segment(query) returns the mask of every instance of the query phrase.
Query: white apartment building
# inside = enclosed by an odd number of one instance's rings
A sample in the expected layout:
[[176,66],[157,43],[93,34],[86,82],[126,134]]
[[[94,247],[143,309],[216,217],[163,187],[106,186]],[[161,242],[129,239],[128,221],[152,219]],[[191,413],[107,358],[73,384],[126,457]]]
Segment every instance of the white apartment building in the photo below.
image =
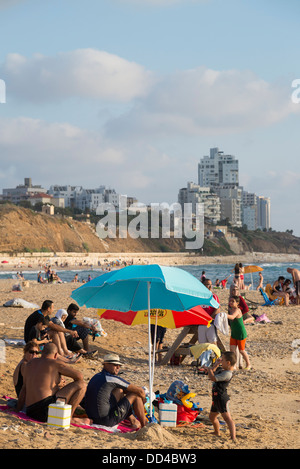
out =
[[269,197],[258,196],[257,209],[257,222],[258,228],[263,229],[267,229],[271,228],[271,202]]
[[229,219],[231,225],[235,227],[242,227],[242,195],[243,191],[241,187],[233,187],[229,184],[216,188],[216,192],[220,198],[221,210],[221,219],[223,220],[227,218]]
[[219,197],[220,203],[220,219],[224,219],[228,218],[231,224],[238,227],[242,226],[242,190],[239,186],[239,166],[238,161],[233,155],[225,155],[223,151],[220,151],[218,147],[210,148],[210,152],[209,156],[204,156],[200,161],[198,165],[198,183],[200,187],[208,187]]
[[248,230],[256,231],[257,227],[257,206],[255,205],[245,205],[247,206],[243,206],[242,223],[244,225],[246,225]]
[[82,187],[81,186],[59,185],[52,185],[47,192],[54,197],[64,198],[65,207],[75,207],[76,194],[81,192],[82,191]]
[[233,155],[226,155],[216,147],[210,149],[210,156],[204,156],[200,161],[198,165],[198,184],[202,187],[217,187],[221,185],[228,184],[235,186],[239,186],[239,166],[238,161]]
[[243,225],[247,225],[249,230],[262,229],[266,229],[268,230],[271,226],[271,202],[269,197],[257,196],[256,194],[243,191],[243,197],[242,195],[243,204],[242,219]]
[[212,192],[209,187],[202,187],[192,182],[188,182],[187,187],[179,190],[178,198],[178,202],[181,206],[183,212],[185,203],[190,203],[192,206],[192,213],[196,215],[196,204],[200,203],[204,205],[204,216],[213,223],[216,224],[220,219],[220,200],[218,196]]
[[68,207],[77,208],[80,210],[84,211],[87,209],[94,211],[96,211],[98,206],[104,203],[108,203],[112,204],[115,208],[119,208],[120,198],[120,194],[117,194],[114,189],[108,189],[104,186],[94,189],[85,189],[81,186],[73,186],[67,185],[63,186],[57,185],[52,185],[47,192],[55,197],[63,197],[65,201],[65,206]]

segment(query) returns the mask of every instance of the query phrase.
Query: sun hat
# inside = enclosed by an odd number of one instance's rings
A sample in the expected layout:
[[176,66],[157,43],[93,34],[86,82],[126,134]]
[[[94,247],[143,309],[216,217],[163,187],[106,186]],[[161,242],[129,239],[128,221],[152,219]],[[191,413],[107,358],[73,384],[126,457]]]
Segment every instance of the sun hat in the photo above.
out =
[[120,360],[119,355],[111,353],[104,355],[103,363],[106,363],[118,365],[123,365],[123,364]]

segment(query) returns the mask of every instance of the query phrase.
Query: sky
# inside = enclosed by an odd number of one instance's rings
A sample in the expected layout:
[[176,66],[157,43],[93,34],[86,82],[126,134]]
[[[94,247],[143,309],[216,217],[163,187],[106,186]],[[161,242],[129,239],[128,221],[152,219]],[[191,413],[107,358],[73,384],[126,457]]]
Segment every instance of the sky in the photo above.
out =
[[32,177],[32,183],[48,189],[52,184],[77,185],[92,189],[104,185],[122,194],[135,197],[142,203],[177,203],[178,191],[190,181],[198,184],[198,162],[213,146],[239,159],[239,182],[243,189],[271,199],[271,228],[280,231],[291,230],[300,237],[300,71],[299,48],[300,2],[293,0],[87,0],[0,0],[0,86],[0,122],[0,190],[23,184],[25,177]]

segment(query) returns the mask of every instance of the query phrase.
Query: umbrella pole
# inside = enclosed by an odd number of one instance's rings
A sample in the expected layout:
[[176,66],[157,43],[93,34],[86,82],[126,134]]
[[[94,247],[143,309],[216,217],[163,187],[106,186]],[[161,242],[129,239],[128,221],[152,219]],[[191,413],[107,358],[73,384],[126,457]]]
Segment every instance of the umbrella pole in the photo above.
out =
[[150,422],[152,419],[152,407],[151,403],[152,389],[152,377],[151,356],[151,331],[150,310],[150,286],[151,286],[150,282],[147,282],[148,298],[148,343],[149,363],[149,392],[150,412]]
[[156,353],[156,343],[157,331],[158,313],[158,309],[156,309],[155,327],[154,337],[153,342],[153,347],[152,364],[152,379],[151,386],[153,389],[154,376],[154,372]]

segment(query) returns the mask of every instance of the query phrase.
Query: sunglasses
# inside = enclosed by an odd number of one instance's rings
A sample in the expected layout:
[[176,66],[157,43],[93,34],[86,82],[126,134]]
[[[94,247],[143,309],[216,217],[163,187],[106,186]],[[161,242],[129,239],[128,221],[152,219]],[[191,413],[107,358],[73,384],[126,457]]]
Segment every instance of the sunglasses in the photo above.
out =
[[28,353],[33,354],[40,354],[40,351],[30,350],[29,349]]

